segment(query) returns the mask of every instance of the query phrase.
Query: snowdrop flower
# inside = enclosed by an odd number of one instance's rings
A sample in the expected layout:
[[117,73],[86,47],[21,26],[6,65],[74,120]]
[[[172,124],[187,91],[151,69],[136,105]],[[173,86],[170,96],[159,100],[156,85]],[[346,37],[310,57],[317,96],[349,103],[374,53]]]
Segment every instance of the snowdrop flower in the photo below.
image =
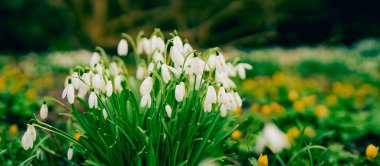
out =
[[184,62],[184,57],[182,56],[180,51],[176,47],[172,46],[170,49],[170,56],[173,62],[176,66],[182,66]]
[[224,87],[220,87],[218,93],[218,103],[225,103],[227,101],[226,92]]
[[186,74],[190,75],[194,74],[199,75],[203,74],[205,62],[198,57],[190,57],[189,60],[186,61],[185,66],[185,70]]
[[145,95],[144,95],[141,100],[140,104],[140,108],[141,107],[145,108],[144,107],[150,108],[151,106],[151,97],[149,93]]
[[74,87],[72,84],[72,80],[70,79],[68,79],[68,83],[67,85],[63,91],[62,95],[62,99],[64,99],[66,96],[68,101],[71,105],[72,104],[74,103],[75,94]]
[[148,67],[148,74],[150,74],[154,69],[154,63],[150,63]]
[[180,82],[177,86],[176,84],[175,91],[175,95],[176,101],[181,102],[183,100],[185,93],[185,86],[184,82]]
[[237,70],[238,74],[241,79],[245,79],[246,77],[246,71],[245,71],[246,69],[251,70],[252,68],[253,67],[249,64],[245,63],[239,63],[239,64],[235,66],[236,70]]
[[265,144],[267,146],[275,153],[282,151],[282,149],[287,148],[289,145],[289,143],[285,134],[273,124],[271,123],[264,125],[263,133],[259,136],[257,141],[256,144],[256,148],[255,148],[258,153],[261,153],[264,149]]
[[172,113],[172,109],[171,109],[170,105],[167,104],[165,107],[166,112],[168,117],[170,118]]
[[155,35],[154,34],[151,38],[151,48],[152,46],[151,51],[152,51],[156,50],[160,52],[164,52],[165,47],[165,43],[162,38],[159,37]]
[[234,94],[235,101],[238,107],[241,107],[242,105],[242,100],[240,96],[237,92],[232,93]]
[[216,92],[213,86],[209,86],[206,93],[206,97],[204,102],[204,106],[205,112],[210,112],[212,108],[212,104],[215,103],[216,103],[217,99],[216,96],[217,98]]
[[225,67],[226,67],[226,71],[228,76],[235,77],[236,75],[236,70],[234,66],[233,67],[232,63],[228,62]]
[[108,115],[107,111],[103,108],[102,113],[105,120],[107,119]]
[[110,80],[108,80],[106,86],[106,93],[107,97],[108,97],[112,96],[113,90],[112,81]]
[[140,65],[138,65],[136,73],[136,77],[138,80],[142,80],[145,76],[146,73],[145,68]]
[[122,56],[126,56],[128,52],[128,45],[127,40],[123,39],[122,38],[118,44],[117,50],[118,54],[118,55]]
[[179,78],[181,74],[181,71],[178,70],[170,66],[167,66],[170,71],[174,74],[176,78]]
[[68,149],[67,156],[68,160],[72,160],[73,154],[73,147],[72,146]]
[[97,98],[96,93],[92,90],[90,94],[88,102],[89,104],[89,108],[93,108],[97,109],[98,107],[98,102]]
[[118,65],[116,62],[111,62],[110,65],[110,70],[112,74],[113,75],[117,75],[121,73],[122,71],[122,70]]
[[47,118],[48,114],[48,108],[46,102],[47,101],[44,101],[40,109],[40,115],[41,119],[43,119]]
[[173,46],[181,53],[185,52],[184,51],[184,46],[182,41],[180,37],[179,36],[175,36],[173,39]]
[[147,76],[149,77],[146,77],[144,81],[142,83],[140,87],[140,92],[142,96],[149,95],[153,87],[153,80],[151,76]]
[[93,77],[93,79],[92,86],[96,89],[104,90],[105,89],[105,85],[101,74],[99,72],[97,75],[96,73]]
[[[192,46],[188,43],[185,43],[184,46],[184,50],[183,51],[185,55],[186,55],[191,52],[193,51],[193,50]],[[191,54],[190,56],[192,56]]]
[[36,139],[36,131],[33,124],[28,124],[27,127],[27,129],[23,136],[21,141],[22,145],[22,146],[24,149],[25,150],[32,149],[33,147],[33,143]]
[[154,62],[157,62],[155,63],[159,62],[164,63],[164,59],[163,55],[160,51],[156,51],[153,55],[153,58]]
[[117,75],[115,78],[114,82],[115,88],[116,91],[120,92],[124,89],[123,88],[121,84],[122,80],[123,79],[121,75]]
[[80,81],[78,72],[73,72],[71,78],[72,78],[72,82],[74,87],[74,89],[79,89]]
[[162,64],[161,68],[161,72],[162,76],[164,82],[167,83],[171,80],[171,76],[169,72],[168,66],[166,64]]
[[140,40],[139,41],[137,45],[137,50],[139,54],[143,54],[145,50],[145,44],[147,39],[148,41],[148,39],[144,37]]
[[94,52],[91,57],[90,62],[90,67],[93,67],[99,62],[101,58],[99,53],[98,52]]

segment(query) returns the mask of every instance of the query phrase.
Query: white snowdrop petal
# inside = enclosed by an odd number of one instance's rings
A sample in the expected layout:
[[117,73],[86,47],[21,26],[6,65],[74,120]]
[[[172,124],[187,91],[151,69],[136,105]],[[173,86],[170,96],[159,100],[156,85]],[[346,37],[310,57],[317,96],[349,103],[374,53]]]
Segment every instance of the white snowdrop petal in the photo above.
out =
[[168,117],[170,118],[172,113],[172,109],[171,109],[170,105],[166,105],[165,108],[166,112]]
[[67,156],[68,160],[72,160],[73,154],[73,147],[71,147],[68,149]]
[[47,118],[48,114],[48,108],[46,104],[45,102],[44,105],[43,103],[40,109],[40,115],[41,119],[43,119]]
[[118,55],[122,56],[126,56],[128,52],[128,45],[127,40],[123,39],[122,38],[118,44],[117,50],[118,54]]

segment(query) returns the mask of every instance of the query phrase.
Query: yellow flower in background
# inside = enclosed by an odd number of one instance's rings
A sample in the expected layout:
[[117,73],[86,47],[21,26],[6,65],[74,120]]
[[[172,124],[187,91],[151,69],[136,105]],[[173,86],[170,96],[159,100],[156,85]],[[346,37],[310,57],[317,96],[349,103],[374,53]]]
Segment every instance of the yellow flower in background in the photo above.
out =
[[301,100],[297,101],[293,103],[293,107],[296,112],[303,113],[304,112],[306,107],[305,103]]
[[292,101],[294,101],[298,100],[299,96],[298,92],[295,90],[291,90],[288,94],[288,99]]
[[308,126],[304,129],[304,134],[309,137],[314,137],[316,135],[314,129]]
[[4,91],[6,87],[6,79],[2,76],[0,76],[0,91]]
[[9,134],[14,136],[15,135],[19,134],[18,133],[18,126],[14,124],[10,126],[9,129]]
[[378,150],[380,149],[372,144],[371,144],[367,146],[365,153],[367,158],[373,160],[371,159],[375,159],[378,154]]
[[241,114],[242,110],[242,108],[240,107],[236,107],[235,111],[234,109],[234,114]]
[[261,108],[261,113],[267,116],[270,116],[272,112],[270,107],[267,105],[263,105]]
[[259,112],[260,110],[260,105],[256,103],[252,103],[250,107],[251,111],[255,112]]
[[261,153],[258,159],[258,166],[268,166],[268,156],[267,155],[263,155]]
[[326,101],[327,105],[332,106],[336,106],[338,102],[337,97],[334,95],[329,95],[326,99]]
[[255,83],[254,79],[249,78],[251,79],[247,79],[243,82],[242,86],[243,90],[248,91],[253,90],[255,85]]
[[75,133],[73,137],[74,137],[74,139],[78,141],[80,139],[81,135],[80,133]]
[[269,107],[272,113],[274,112],[280,115],[283,115],[285,112],[285,108],[281,105],[276,102],[271,102],[269,105]]
[[312,105],[316,103],[317,97],[315,95],[311,95],[311,96],[306,97],[302,99],[306,105]]
[[329,114],[329,110],[326,106],[322,105],[317,105],[314,110],[314,113],[318,118],[323,119],[321,118],[326,118]]
[[291,127],[290,130],[289,128],[286,134],[287,137],[290,143],[293,143],[295,139],[299,137],[300,133],[300,132],[298,128],[294,126],[295,127]]
[[235,139],[239,139],[242,135],[242,132],[240,130],[236,130],[232,132],[234,133],[231,134],[232,139],[237,140]]
[[280,84],[285,82],[286,78],[284,73],[278,72],[280,73],[275,73],[272,77],[274,83]]
[[36,99],[37,95],[37,91],[34,89],[31,88],[27,90],[26,93],[26,97],[30,99]]

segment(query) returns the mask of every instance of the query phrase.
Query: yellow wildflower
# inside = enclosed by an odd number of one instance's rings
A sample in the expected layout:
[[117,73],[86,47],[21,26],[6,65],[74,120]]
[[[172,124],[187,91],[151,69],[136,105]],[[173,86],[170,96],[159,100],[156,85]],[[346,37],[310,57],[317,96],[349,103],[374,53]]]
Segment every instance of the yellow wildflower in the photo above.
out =
[[304,129],[304,134],[309,137],[314,137],[316,135],[314,129],[308,126]]
[[243,89],[247,91],[253,90],[254,89],[255,81],[252,79],[247,79],[243,82],[242,87]]
[[297,91],[295,90],[291,90],[288,94],[288,99],[292,101],[296,101],[299,97],[299,95]]
[[12,135],[17,135],[18,131],[18,126],[14,124],[10,126],[9,129],[9,134]]
[[328,116],[329,114],[329,109],[325,106],[323,105],[319,105],[315,107],[314,114],[319,118],[324,118]]
[[293,107],[297,113],[298,112],[301,113],[305,111],[305,107],[306,107],[305,103],[301,100],[297,101],[293,103]]
[[268,156],[267,155],[263,155],[261,153],[258,159],[258,166],[268,166]]
[[267,116],[271,115],[271,108],[267,105],[265,105],[261,107],[261,113]]
[[286,134],[288,139],[290,143],[294,142],[295,139],[299,137],[300,133],[300,132],[298,128],[294,126],[295,127],[292,127],[288,130]]
[[242,112],[242,108],[240,107],[236,107],[235,111],[234,109],[234,114],[240,114]]
[[235,132],[234,130],[231,136],[232,138],[233,139],[235,140],[238,139],[242,136],[242,132],[239,130],[235,130]]
[[37,93],[35,89],[30,88],[30,90],[29,88],[26,92],[26,97],[30,99],[35,99],[37,97]]
[[75,133],[73,137],[74,137],[74,139],[78,141],[80,139],[81,135],[80,133]]
[[371,144],[367,146],[366,151],[365,150],[366,156],[367,158],[373,160],[371,159],[375,159],[378,153],[379,148],[375,146],[372,144]]

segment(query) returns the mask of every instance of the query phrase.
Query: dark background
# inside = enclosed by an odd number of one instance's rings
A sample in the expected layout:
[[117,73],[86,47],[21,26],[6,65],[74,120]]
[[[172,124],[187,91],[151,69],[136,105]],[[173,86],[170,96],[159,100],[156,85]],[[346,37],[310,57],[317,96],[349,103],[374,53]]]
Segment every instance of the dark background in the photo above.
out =
[[183,0],[83,0],[0,0],[0,52],[23,53],[33,51],[41,51],[68,50],[82,48],[92,49],[96,45],[108,48],[114,48],[119,40],[120,33],[125,32],[136,35],[141,29],[148,33],[157,27],[166,32],[177,29],[181,35],[186,37],[196,47],[223,46],[235,46],[239,48],[251,48],[276,45],[285,46],[312,45],[316,44],[331,45],[350,45],[360,39],[371,37],[380,37],[380,7],[376,0],[302,0],[193,0],[189,1]]

